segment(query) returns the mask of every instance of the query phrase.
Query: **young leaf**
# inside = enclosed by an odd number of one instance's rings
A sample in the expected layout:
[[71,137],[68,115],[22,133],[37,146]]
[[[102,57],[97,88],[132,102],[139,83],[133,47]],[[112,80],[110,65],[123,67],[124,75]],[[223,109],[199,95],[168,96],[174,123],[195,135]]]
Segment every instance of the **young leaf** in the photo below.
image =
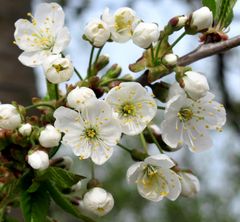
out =
[[84,179],[85,177],[78,175],[75,174],[63,169],[56,167],[49,167],[46,171],[46,173],[38,178],[35,179],[38,180],[49,180],[49,179],[57,186],[61,189],[69,188],[70,187],[75,184],[80,180]]
[[59,206],[64,210],[70,214],[71,214],[76,217],[83,220],[85,222],[94,222],[93,220],[87,217],[80,213],[80,211],[73,205],[70,202],[57,188],[55,185],[48,181],[49,182],[45,182],[45,186],[48,191],[50,194],[55,203]]
[[216,12],[216,0],[202,0],[202,5],[207,7],[212,11],[213,15],[214,19],[215,18]]
[[30,193],[26,191],[24,191],[21,193],[20,202],[20,206],[21,208],[26,222],[41,222],[46,221],[46,218],[50,204],[50,198],[47,192],[43,187],[39,187],[39,189],[33,193]]

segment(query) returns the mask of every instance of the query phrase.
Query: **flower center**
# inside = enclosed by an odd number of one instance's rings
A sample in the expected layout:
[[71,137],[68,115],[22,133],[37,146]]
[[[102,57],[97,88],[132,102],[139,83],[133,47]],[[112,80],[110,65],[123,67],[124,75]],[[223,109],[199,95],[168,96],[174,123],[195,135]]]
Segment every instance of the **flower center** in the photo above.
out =
[[87,138],[92,139],[96,137],[97,135],[96,130],[92,128],[89,128],[85,130],[85,134]]
[[123,12],[122,14],[115,16],[115,24],[114,26],[116,31],[119,32],[126,30],[131,30],[132,22],[132,20],[131,19],[127,19],[127,21]]
[[192,120],[193,114],[192,110],[188,107],[183,107],[185,108],[181,108],[177,115],[179,116],[177,117],[181,120],[179,121],[185,122],[189,121],[191,118]]
[[65,68],[60,64],[55,64],[53,65],[52,65],[58,73],[66,69],[67,68]]
[[124,104],[121,108],[122,114],[123,112],[123,116],[132,116],[136,115],[136,109],[134,105],[129,103]]
[[146,169],[147,176],[151,178],[157,175],[158,171],[157,171],[156,167],[152,166],[153,165],[148,165]]

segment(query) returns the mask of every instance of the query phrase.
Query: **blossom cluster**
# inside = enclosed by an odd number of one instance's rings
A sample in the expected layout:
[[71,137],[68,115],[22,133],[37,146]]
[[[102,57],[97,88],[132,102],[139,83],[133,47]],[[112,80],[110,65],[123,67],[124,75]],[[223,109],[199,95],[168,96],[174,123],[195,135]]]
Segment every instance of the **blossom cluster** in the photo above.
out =
[[[167,90],[166,103],[165,107],[159,107],[158,97],[151,84],[147,87],[132,78],[118,78],[122,69],[113,65],[103,77],[96,78],[99,70],[95,71],[95,63],[99,63],[97,68],[106,66],[107,57],[97,57],[95,62],[91,65],[92,57],[88,69],[88,76],[75,84],[68,86],[65,94],[60,95],[56,86],[60,83],[68,81],[76,70],[70,59],[70,55],[65,56],[63,52],[70,42],[70,36],[68,28],[64,26],[64,13],[60,5],[56,3],[43,3],[38,6],[34,15],[30,14],[31,22],[25,19],[19,19],[15,24],[16,29],[14,35],[16,45],[24,51],[19,57],[20,63],[31,67],[42,66],[48,84],[54,86],[57,93],[55,97],[35,104],[45,114],[44,121],[35,122],[26,117],[20,106],[13,104],[0,104],[0,129],[13,132],[28,142],[31,146],[27,153],[26,162],[32,169],[43,171],[55,163],[49,153],[52,149],[61,147],[71,150],[78,157],[79,161],[90,158],[94,164],[101,165],[107,162],[111,157],[116,146],[122,147],[129,152],[136,162],[127,171],[127,181],[136,185],[140,195],[149,200],[157,202],[165,197],[171,200],[176,200],[180,194],[192,198],[199,190],[199,180],[191,171],[181,169],[174,160],[167,155],[167,149],[162,148],[160,143],[174,151],[187,147],[193,152],[202,152],[213,146],[209,131],[214,130],[221,132],[226,120],[226,114],[224,106],[214,100],[214,96],[209,90],[208,81],[204,75],[187,67],[182,68],[177,65],[178,56],[173,53],[171,49],[161,54],[161,42],[160,29],[156,23],[144,23],[131,8],[125,7],[119,9],[111,15],[109,9],[105,9],[101,17],[91,21],[86,25],[83,38],[89,42],[95,48],[101,48],[108,42],[113,41],[123,43],[131,39],[138,46],[146,50],[144,57],[150,51],[160,57],[157,64],[170,69],[166,72],[175,72],[177,81],[173,83]],[[187,16],[179,16],[170,20],[168,27],[176,31],[184,27],[187,33],[192,34],[206,30],[211,27],[213,20],[212,13],[206,6]],[[91,213],[101,216],[106,214],[114,207],[113,195],[96,185],[87,191],[78,205]],[[134,154],[133,150],[127,149],[121,144],[122,137],[134,136],[139,135],[142,139],[145,150],[138,156]],[[147,142],[154,143],[159,149],[160,153],[149,155]],[[154,125],[154,118],[159,115],[158,109],[164,109],[164,117],[160,125]],[[61,159],[67,169],[72,162],[67,156]],[[151,65],[156,64],[148,61],[145,66]],[[78,188],[71,189],[82,189],[81,184]],[[50,119],[45,118],[49,115]]]

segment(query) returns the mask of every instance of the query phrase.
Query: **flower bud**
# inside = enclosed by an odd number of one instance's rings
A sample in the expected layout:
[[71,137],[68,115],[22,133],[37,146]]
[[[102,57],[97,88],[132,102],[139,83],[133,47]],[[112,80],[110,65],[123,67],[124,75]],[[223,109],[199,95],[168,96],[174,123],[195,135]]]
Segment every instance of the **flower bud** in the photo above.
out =
[[186,23],[188,19],[188,17],[184,15],[180,16],[173,17],[171,20],[170,18],[169,25],[170,23],[172,27],[173,26],[176,30],[177,28],[177,30],[185,26]]
[[154,23],[144,23],[142,22],[138,24],[133,33],[132,39],[134,44],[135,44],[142,48],[146,48],[145,49],[150,47],[152,43],[158,40],[160,33],[159,28],[158,30],[158,25]]
[[178,57],[176,57],[178,56],[172,53],[168,53],[170,54],[166,54],[163,58],[163,63],[168,66],[173,66],[177,64]]
[[179,172],[180,180],[182,188],[181,195],[182,195],[186,197],[193,197],[198,193],[200,189],[200,185],[199,181],[197,177],[191,173],[183,172]]
[[104,78],[108,78],[111,79],[116,78],[120,75],[122,70],[120,66],[117,64],[113,64],[109,70],[108,70],[104,76]]
[[23,136],[29,136],[31,134],[32,130],[32,125],[28,123],[24,124],[22,124],[22,126],[18,129],[19,133]]
[[196,100],[206,95],[207,91],[209,90],[209,86],[207,80],[205,76],[197,72],[192,71],[188,71],[184,73],[184,77],[182,78],[183,82],[183,86],[185,91],[192,99]]
[[16,108],[16,107],[10,104],[0,104],[0,128],[6,129],[13,130],[20,126],[21,122],[21,117]]
[[193,12],[190,18],[190,20],[189,29],[194,32],[194,31],[197,32],[202,31],[206,29],[207,29],[212,26],[213,20],[213,15],[209,8],[205,6]]
[[62,58],[61,55],[53,55],[46,58],[43,64],[43,68],[45,73],[45,75],[48,81],[52,83],[57,84],[67,81],[72,77],[74,70],[73,66],[69,58],[69,57]]
[[103,189],[98,187],[95,187],[90,190],[84,195],[83,202],[84,208],[96,215],[101,216],[103,216],[110,212],[114,205],[114,200],[111,194]]
[[86,25],[84,33],[87,39],[96,47],[101,47],[106,43],[110,36],[110,30],[107,24],[103,21],[99,19],[96,19],[90,22]]
[[53,147],[58,146],[61,139],[61,133],[53,126],[49,124],[45,127],[45,129],[41,131],[39,138],[39,141],[40,145],[46,148],[50,148]]
[[96,99],[96,98],[95,94],[93,90],[87,87],[78,87],[78,86],[70,92],[67,97],[67,105],[72,108],[79,110],[85,105],[85,103],[91,99]]
[[34,169],[40,170],[44,170],[44,169],[48,168],[49,164],[49,158],[47,153],[43,151],[39,150],[38,150],[28,155],[27,160],[29,165]]

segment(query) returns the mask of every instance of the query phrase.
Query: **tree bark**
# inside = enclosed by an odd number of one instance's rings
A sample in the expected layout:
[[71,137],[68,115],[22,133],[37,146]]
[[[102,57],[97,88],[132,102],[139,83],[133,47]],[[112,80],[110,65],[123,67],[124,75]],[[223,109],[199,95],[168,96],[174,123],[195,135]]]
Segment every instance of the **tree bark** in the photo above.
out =
[[31,102],[31,97],[36,96],[35,77],[32,69],[28,67],[23,66],[18,60],[18,56],[20,55],[21,51],[17,46],[13,44],[14,38],[13,34],[15,29],[14,24],[17,19],[22,18],[26,18],[26,13],[30,11],[30,6],[31,0],[1,0],[0,15],[0,25],[1,29],[0,42],[1,42],[0,47],[0,101],[3,103],[9,103],[14,100],[21,104],[26,105]]

